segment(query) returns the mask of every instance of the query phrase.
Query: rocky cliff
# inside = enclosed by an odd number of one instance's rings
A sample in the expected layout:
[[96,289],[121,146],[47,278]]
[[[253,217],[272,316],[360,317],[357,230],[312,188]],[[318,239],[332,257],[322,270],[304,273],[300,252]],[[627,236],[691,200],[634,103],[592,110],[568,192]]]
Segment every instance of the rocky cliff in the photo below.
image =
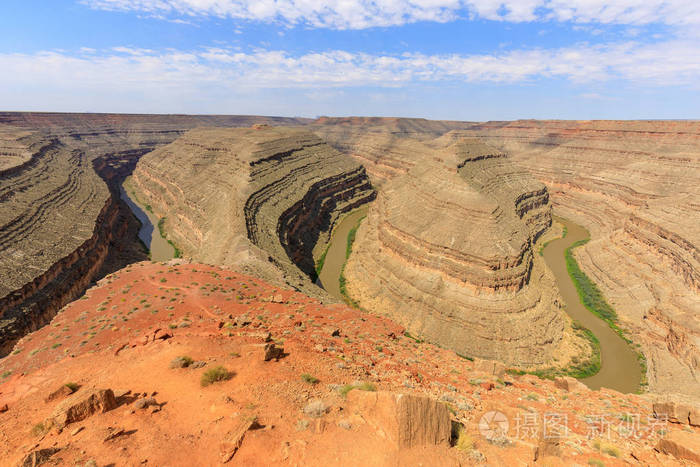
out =
[[137,165],[133,178],[139,197],[152,206],[157,216],[165,218],[164,225],[170,237],[186,256],[204,262],[235,266],[278,283],[284,283],[318,296],[322,291],[312,284],[315,274],[312,251],[327,244],[329,234],[339,215],[373,199],[374,192],[362,167],[326,144],[315,135],[300,129],[263,127],[255,129],[215,130],[203,129],[193,130],[171,144],[144,156]]
[[570,218],[590,229],[593,241],[576,251],[577,259],[586,273],[599,285],[635,341],[641,344],[649,362],[650,390],[700,394],[700,291],[699,287],[700,245],[700,126],[699,122],[519,121],[515,122],[493,122],[475,125],[470,130],[449,133],[442,139],[452,141],[466,136],[477,137],[504,150],[548,187],[555,208],[562,216]]
[[237,116],[167,116],[90,114],[22,113],[1,112],[0,117],[0,356],[7,352],[17,338],[43,324],[64,304],[80,295],[94,279],[131,261],[143,259],[131,235],[134,221],[127,208],[119,201],[118,184],[130,172],[141,155],[173,140],[191,127],[213,125],[245,125],[275,121],[279,124],[297,123],[294,119]]
[[473,141],[461,141],[442,152],[413,141],[413,149],[422,148],[422,161],[402,176],[396,176],[383,186],[367,218],[358,231],[354,248],[345,270],[348,294],[365,309],[385,314],[405,326],[414,335],[422,336],[464,355],[495,359],[525,367],[566,364],[573,354],[586,352],[585,345],[572,337],[568,321],[560,307],[556,287],[541,258],[533,254],[533,242],[551,224],[551,209],[546,188],[517,167],[502,153]]

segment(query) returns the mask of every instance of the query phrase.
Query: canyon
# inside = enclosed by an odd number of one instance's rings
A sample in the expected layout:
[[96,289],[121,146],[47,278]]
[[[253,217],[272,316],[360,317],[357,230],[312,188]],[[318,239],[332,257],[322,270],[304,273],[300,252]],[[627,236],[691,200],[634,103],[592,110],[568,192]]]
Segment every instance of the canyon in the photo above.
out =
[[[510,163],[506,156],[477,142],[462,141],[440,153],[426,146],[418,153],[432,156],[432,163],[418,161],[405,175],[394,177],[383,186],[376,203],[370,208],[367,220],[357,231],[356,245],[345,270],[348,295],[363,308],[384,314],[405,326],[411,334],[423,337],[464,355],[503,361],[508,364],[526,368],[548,365],[566,365],[571,357],[586,357],[587,346],[574,336],[561,308],[552,277],[539,256],[532,252],[537,238],[551,225],[551,211],[546,188]],[[420,148],[419,142],[413,142],[413,148]]]
[[592,240],[574,252],[582,268],[599,286],[618,314],[621,322],[634,341],[641,345],[648,361],[649,389],[660,392],[679,392],[700,397],[700,302],[698,274],[700,263],[700,204],[700,125],[696,122],[665,121],[609,122],[520,121],[476,124],[470,129],[448,134],[444,138],[475,137],[504,151],[548,187],[555,210],[585,227],[591,232]]
[[0,355],[7,355],[15,341],[29,330],[34,330],[45,324],[61,306],[80,296],[95,277],[146,257],[128,233],[134,230],[132,214],[119,199],[119,181],[131,172],[140,156],[175,139],[190,128],[205,125],[248,126],[258,123],[274,122],[281,125],[300,122],[292,119],[230,116],[166,116],[87,114],[9,113],[0,113],[0,154],[2,161],[0,172],[0,318]]
[[165,230],[185,256],[200,262],[230,266],[281,285],[286,284],[311,296],[321,297],[325,292],[313,284],[315,269],[313,250],[324,248],[338,218],[343,214],[374,199],[375,194],[363,167],[329,146],[314,134],[304,130],[262,126],[251,129],[200,129],[191,131],[178,140],[143,157],[133,174],[133,185],[139,198],[150,205],[158,217],[165,219]]
[[[465,122],[363,117],[303,119],[282,117],[10,113],[0,113],[0,371],[0,425],[26,434],[29,421],[16,418],[22,412],[35,424],[46,409],[36,399],[45,380],[55,385],[68,374],[86,388],[144,388],[176,403],[162,411],[164,425],[181,421],[177,411],[199,402],[176,396],[179,382],[159,369],[178,354],[201,353],[204,367],[220,362],[236,368],[228,387],[236,414],[250,414],[268,431],[250,431],[230,456],[244,465],[345,459],[333,440],[354,443],[353,454],[384,466],[396,454],[453,464],[533,462],[549,451],[555,463],[584,462],[600,453],[575,423],[573,440],[554,448],[542,440],[523,443],[512,434],[504,445],[482,439],[480,415],[495,410],[513,417],[525,400],[551,404],[574,417],[583,407],[618,418],[627,409],[659,420],[657,402],[663,397],[689,408],[682,430],[670,429],[672,440],[697,431],[697,403],[700,398],[700,192],[700,123],[692,122],[537,121]],[[586,228],[591,239],[571,250],[572,258],[616,313],[611,325],[632,357],[646,363],[642,396],[607,390],[592,391],[566,375],[578,375],[603,355],[603,369],[612,354],[568,314],[576,293],[560,287],[563,272],[551,269],[541,252],[568,231],[553,213]],[[116,404],[139,435],[118,441],[125,451],[121,458],[93,446],[114,417],[103,414],[84,424],[85,438],[76,449],[65,432],[48,430],[38,444],[58,445],[65,459],[81,459],[80,449],[108,462],[132,462],[140,444],[166,441],[162,427],[154,431],[130,407],[134,400],[121,391]],[[696,446],[683,441],[683,451],[649,438],[632,442],[617,435],[617,456],[607,455],[605,463],[692,461]],[[428,404],[418,412],[440,418],[419,422],[435,432],[414,433],[395,445],[365,437],[386,418],[375,419],[369,406],[378,404],[405,412],[378,432],[391,433],[418,404]],[[198,425],[224,423],[199,441],[212,446],[237,420],[213,390],[195,417]],[[137,240],[142,222],[175,249],[180,259],[147,262],[149,243]],[[273,343],[291,353],[269,367],[256,363],[256,351]],[[439,433],[445,417],[476,441],[469,450],[457,449],[458,435]],[[256,458],[279,433],[288,443],[267,462]],[[380,388],[378,395],[337,396],[340,386],[366,387]],[[6,459],[28,442],[25,434],[6,434]],[[327,404],[323,414],[298,418],[313,398]],[[148,215],[136,218],[122,196],[125,189]],[[165,462],[171,448],[153,451],[152,462]],[[616,389],[629,393],[640,389],[638,383],[627,381]],[[152,371],[161,376],[159,385],[144,377]],[[407,439],[422,439],[418,452]],[[202,418],[210,406],[216,421]],[[122,384],[138,373],[137,384]],[[192,436],[186,425],[177,436]]]

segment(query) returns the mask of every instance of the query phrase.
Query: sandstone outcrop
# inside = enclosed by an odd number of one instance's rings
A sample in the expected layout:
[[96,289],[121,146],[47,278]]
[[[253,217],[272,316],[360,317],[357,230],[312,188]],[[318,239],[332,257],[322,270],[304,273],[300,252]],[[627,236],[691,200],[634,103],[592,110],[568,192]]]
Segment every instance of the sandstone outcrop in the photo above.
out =
[[587,386],[576,379],[571,377],[561,377],[554,380],[555,386],[568,392],[586,392],[590,390]]
[[451,423],[449,411],[445,405],[429,398],[406,394],[387,392],[371,392],[359,390],[355,390],[348,393],[348,401],[352,409],[357,412],[395,445],[397,449],[408,448],[424,445],[449,445],[451,437]]
[[133,183],[141,198],[151,205],[158,216],[165,219],[165,227],[169,235],[186,256],[202,262],[234,266],[277,283],[285,283],[315,296],[323,292],[310,281],[315,279],[314,248],[322,248],[328,241],[328,237],[339,215],[374,199],[374,191],[362,167],[326,144],[315,135],[299,129],[264,127],[259,129],[193,130],[171,144],[144,156],[138,164],[133,177]]
[[117,404],[113,391],[109,389],[104,390],[94,390],[86,393],[80,392],[60,404],[55,410],[51,418],[57,426],[62,428],[69,424],[83,420],[92,415],[106,412],[115,408]]
[[671,455],[677,459],[682,460],[689,461],[695,464],[700,464],[700,437],[695,433],[681,432],[675,432],[671,435],[663,439],[659,440],[656,449],[663,453]]
[[674,423],[696,426],[700,426],[700,404],[688,398],[684,398],[676,396],[666,396],[661,398],[653,403],[653,410],[656,417],[660,419],[664,419]]
[[514,161],[521,165],[547,186],[555,209],[560,214],[584,226],[591,232],[592,241],[575,251],[577,260],[585,273],[595,281],[618,314],[622,325],[634,341],[640,344],[647,359],[649,388],[653,391],[682,393],[700,397],[700,231],[700,123],[691,121],[529,121],[491,122],[472,125],[470,129],[451,132],[440,138],[443,147],[463,137],[475,137],[509,153]]
[[[513,164],[505,155],[474,141],[461,141],[442,151],[414,142],[413,147],[423,148],[423,160],[402,176],[396,176],[383,186],[365,221],[358,230],[353,252],[345,268],[348,294],[364,308],[390,317],[405,326],[412,335],[422,336],[464,355],[496,360],[526,367],[566,362],[572,350],[568,321],[560,307],[553,279],[540,258],[533,254],[532,244],[551,223],[551,209],[546,188]],[[572,352],[585,352],[583,347]]]

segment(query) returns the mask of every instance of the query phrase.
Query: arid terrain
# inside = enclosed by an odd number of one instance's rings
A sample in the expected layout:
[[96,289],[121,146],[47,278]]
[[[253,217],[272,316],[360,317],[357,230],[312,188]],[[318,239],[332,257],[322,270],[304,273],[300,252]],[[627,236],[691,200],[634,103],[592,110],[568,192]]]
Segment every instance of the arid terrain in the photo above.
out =
[[[694,465],[700,458],[700,122],[530,121],[480,123],[383,118],[292,118],[228,116],[0,113],[0,465],[219,465],[360,465]],[[179,258],[149,263],[148,245],[139,240],[134,205],[149,215],[139,217]],[[610,341],[595,328],[602,325],[630,353],[635,371],[610,375]],[[564,217],[581,241],[564,251],[565,266],[555,271],[542,253],[567,233]],[[576,290],[595,323],[587,327],[571,316]],[[602,367],[607,389],[591,390],[584,383]],[[127,177],[132,206],[122,200]],[[561,280],[576,286],[565,294]]]

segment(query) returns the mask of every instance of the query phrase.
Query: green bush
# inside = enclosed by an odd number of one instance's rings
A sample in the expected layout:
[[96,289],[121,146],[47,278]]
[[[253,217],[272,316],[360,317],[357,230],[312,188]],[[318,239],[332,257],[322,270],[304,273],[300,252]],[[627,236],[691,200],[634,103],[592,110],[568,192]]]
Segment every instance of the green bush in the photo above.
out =
[[73,392],[77,391],[79,389],[79,385],[77,383],[71,382],[67,382],[69,383],[65,383],[65,386],[71,390]]
[[343,386],[338,389],[339,392],[342,397],[346,397],[348,393],[354,389],[358,389],[363,391],[376,392],[376,387],[372,383],[365,382],[358,384],[347,384]]
[[206,371],[203,375],[200,382],[202,387],[208,386],[216,382],[219,382],[231,379],[233,375],[232,373],[222,366],[218,366]]
[[301,375],[301,379],[305,382],[311,384],[315,384],[319,382],[320,380],[317,378],[309,374],[305,374],[307,373]]

